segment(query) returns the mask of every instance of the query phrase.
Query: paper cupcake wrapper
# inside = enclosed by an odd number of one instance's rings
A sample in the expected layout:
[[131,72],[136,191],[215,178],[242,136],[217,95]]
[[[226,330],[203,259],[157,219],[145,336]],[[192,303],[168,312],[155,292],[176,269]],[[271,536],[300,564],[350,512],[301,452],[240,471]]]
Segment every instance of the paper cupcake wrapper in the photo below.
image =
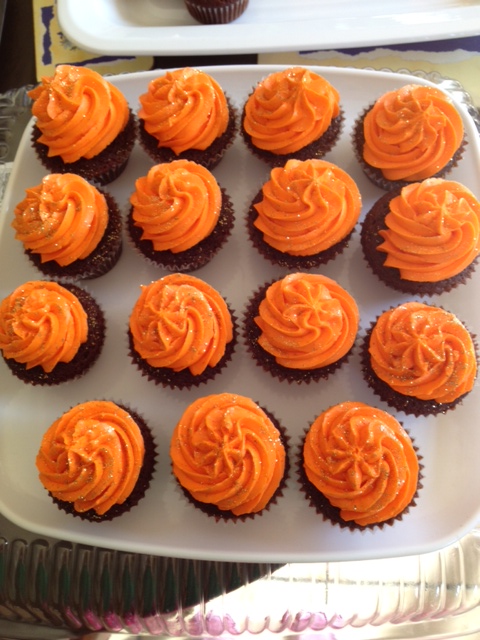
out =
[[185,0],[186,7],[191,16],[199,22],[203,24],[226,24],[235,20],[243,14],[247,8],[249,0],[211,0],[207,1],[197,0]]

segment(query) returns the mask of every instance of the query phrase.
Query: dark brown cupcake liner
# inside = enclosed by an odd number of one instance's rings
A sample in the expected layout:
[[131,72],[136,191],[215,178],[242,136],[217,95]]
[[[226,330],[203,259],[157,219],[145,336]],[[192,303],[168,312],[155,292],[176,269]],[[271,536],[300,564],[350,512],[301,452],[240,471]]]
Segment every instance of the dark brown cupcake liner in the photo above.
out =
[[[371,367],[369,350],[370,336],[377,321],[373,321],[366,333],[360,347],[361,367],[364,380],[376,395],[390,407],[407,415],[413,415],[417,417],[424,416],[444,414],[455,409],[470,392],[465,393],[454,401],[449,403],[439,403],[433,400],[422,400],[412,396],[404,395],[395,391],[386,383],[377,376]],[[475,355],[478,364],[478,348],[475,335],[470,334],[474,343]]]
[[134,247],[138,250],[140,254],[156,267],[160,267],[169,271],[186,273],[194,271],[209,263],[220,250],[227,241],[231,234],[235,220],[232,201],[224,189],[221,189],[222,195],[222,202],[220,215],[215,227],[209,236],[190,249],[177,253],[168,250],[156,252],[151,241],[142,239],[143,229],[134,223],[131,207],[127,218],[127,231]]
[[238,516],[229,511],[219,509],[216,505],[205,503],[195,499],[188,491],[181,486],[177,479],[174,480],[188,502],[196,508],[208,516],[214,518],[216,522],[222,521],[235,523],[248,521],[257,517],[261,517],[265,511],[269,511],[271,506],[276,505],[279,499],[283,496],[290,473],[289,450],[289,444],[290,438],[287,434],[286,429],[282,426],[274,415],[263,407],[261,407],[280,433],[280,439],[285,449],[285,467],[284,474],[277,488],[269,502],[262,510],[255,513],[244,514]]
[[185,0],[185,6],[192,17],[199,22],[203,24],[226,24],[235,20],[243,14],[247,8],[249,0]]
[[156,465],[157,451],[156,444],[152,433],[145,420],[139,413],[120,403],[115,403],[121,408],[128,412],[136,423],[141,431],[145,446],[145,453],[143,465],[141,469],[135,486],[129,497],[121,504],[115,504],[104,514],[100,515],[93,509],[83,512],[79,512],[74,509],[73,503],[56,498],[49,492],[50,497],[60,510],[82,520],[99,523],[112,520],[128,512],[142,500],[149,489]]
[[272,167],[283,167],[288,160],[295,159],[302,161],[313,159],[321,159],[335,146],[343,130],[345,117],[342,109],[337,117],[333,119],[327,130],[323,133],[321,137],[295,152],[284,154],[276,154],[267,150],[260,149],[253,144],[251,136],[246,132],[243,126],[245,115],[245,107],[244,105],[241,123],[240,132],[246,146],[253,155],[267,164]]
[[391,527],[397,522],[402,521],[404,516],[408,514],[411,509],[417,506],[419,492],[423,487],[423,472],[424,466],[422,462],[423,456],[418,454],[418,448],[414,443],[413,438],[409,435],[414,447],[419,463],[419,473],[417,485],[417,489],[411,501],[401,513],[394,517],[381,522],[368,525],[360,525],[352,521],[345,521],[340,514],[340,509],[332,505],[326,497],[310,482],[305,471],[303,461],[303,448],[308,429],[306,429],[301,443],[298,450],[296,460],[296,472],[301,491],[309,504],[324,521],[340,528],[352,531],[381,530],[385,527]]
[[260,190],[251,203],[246,219],[248,236],[251,243],[256,251],[272,264],[281,266],[290,270],[307,271],[326,264],[334,259],[339,255],[347,248],[355,230],[355,228],[340,241],[327,249],[319,253],[307,256],[296,256],[281,251],[269,245],[263,238],[263,233],[253,223],[259,215],[253,206],[262,200],[262,190]]
[[127,334],[129,355],[132,362],[143,376],[152,382],[165,388],[178,389],[190,389],[193,387],[198,387],[212,380],[224,370],[230,362],[236,349],[238,332],[237,319],[227,303],[233,325],[233,338],[226,346],[224,355],[215,367],[208,366],[202,374],[194,375],[187,369],[178,372],[166,367],[155,367],[151,365],[138,354],[134,347],[133,337],[129,328]]
[[92,159],[86,159],[82,158],[72,163],[66,163],[58,156],[48,156],[48,147],[38,142],[41,132],[35,124],[32,133],[32,145],[41,163],[52,173],[73,173],[79,175],[95,185],[104,186],[119,177],[126,167],[136,139],[137,131],[137,120],[131,109],[129,119],[124,129],[119,134],[105,149]]
[[[365,139],[363,129],[363,123],[366,115],[373,107],[375,103],[371,103],[361,114],[354,124],[352,135],[353,149],[357,160],[366,176],[373,184],[382,189],[387,191],[398,190],[405,186],[417,181],[395,180],[389,180],[384,177],[381,170],[366,163],[363,157],[363,150]],[[437,178],[444,178],[456,167],[462,158],[467,142],[466,138],[464,138],[459,148],[455,153],[450,161],[439,171],[430,177]]]
[[238,130],[236,110],[231,103],[227,96],[227,102],[229,113],[229,120],[227,128],[224,133],[220,136],[205,150],[192,149],[176,154],[172,149],[165,147],[159,147],[157,139],[146,131],[143,125],[143,120],[140,118],[139,133],[140,142],[147,155],[156,163],[163,163],[181,159],[192,161],[203,166],[208,169],[211,170],[217,166],[230,146],[233,144]]
[[253,358],[257,366],[281,382],[301,384],[308,384],[328,379],[332,375],[343,365],[348,361],[355,348],[355,343],[351,348],[342,358],[329,365],[313,369],[291,369],[278,364],[275,358],[261,347],[258,342],[261,332],[254,319],[258,314],[259,305],[264,298],[267,290],[276,280],[274,280],[261,286],[252,296],[248,302],[243,315],[243,336],[246,348]]
[[50,278],[82,280],[95,279],[109,272],[117,263],[122,253],[122,217],[117,204],[113,197],[108,193],[99,189],[106,199],[109,217],[105,233],[94,251],[86,258],[77,260],[69,265],[61,266],[55,261],[42,262],[40,254],[25,249],[25,254],[39,271]]
[[69,363],[59,362],[51,372],[45,372],[40,365],[27,369],[25,364],[17,362],[10,358],[3,359],[13,374],[22,381],[34,385],[53,386],[82,377],[96,362],[102,350],[106,334],[106,324],[103,311],[91,294],[72,283],[59,282],[63,287],[71,292],[78,298],[88,317],[88,340],[81,345],[75,357]]
[[367,214],[361,228],[360,240],[364,257],[372,272],[386,285],[398,291],[414,295],[425,296],[439,295],[452,290],[457,286],[463,284],[473,275],[478,261],[478,257],[460,273],[455,276],[436,282],[417,282],[401,278],[399,269],[392,267],[386,267],[384,263],[387,257],[386,253],[377,250],[378,246],[384,241],[379,232],[387,229],[385,218],[389,211],[389,204],[391,200],[401,193],[401,188],[384,195],[375,203]]

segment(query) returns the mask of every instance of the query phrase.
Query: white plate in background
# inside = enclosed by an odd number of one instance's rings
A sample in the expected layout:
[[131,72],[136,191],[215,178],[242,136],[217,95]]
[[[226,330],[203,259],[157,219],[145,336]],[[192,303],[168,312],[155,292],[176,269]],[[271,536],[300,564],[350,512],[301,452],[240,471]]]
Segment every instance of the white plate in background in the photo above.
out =
[[225,25],[200,25],[189,15],[182,0],[57,0],[58,19],[65,35],[78,46],[88,51],[113,55],[150,55],[231,54],[344,48],[428,41],[480,34],[480,8],[477,2],[461,0],[370,0],[364,3],[353,0],[251,0],[247,9],[236,21]]
[[[476,525],[480,519],[480,501],[474,488],[480,484],[480,402],[478,385],[457,409],[444,415],[417,419],[399,414],[401,420],[413,436],[423,458],[424,480],[415,508],[391,528],[351,532],[322,521],[303,498],[293,469],[284,497],[262,515],[243,523],[218,523],[188,504],[171,477],[168,452],[171,431],[186,406],[196,397],[226,391],[250,396],[275,414],[290,434],[292,468],[303,432],[316,415],[336,401],[360,400],[386,408],[362,381],[357,347],[353,358],[327,381],[303,386],[279,383],[255,365],[240,343],[229,366],[220,377],[192,391],[170,391],[154,385],[138,373],[128,358],[126,333],[129,314],[142,285],[166,273],[147,264],[127,243],[119,263],[108,275],[84,285],[105,309],[108,332],[104,350],[94,368],[80,380],[51,388],[33,387],[17,381],[0,358],[0,511],[15,524],[39,534],[109,548],[160,555],[229,561],[284,562],[350,560],[416,554],[444,547]],[[156,473],[147,495],[131,512],[114,521],[97,524],[83,522],[58,510],[38,481],[35,458],[44,430],[72,404],[98,398],[112,399],[133,406],[143,414],[153,430],[160,453]],[[285,274],[285,270],[272,266],[251,248],[243,222],[248,204],[269,174],[267,166],[251,156],[239,137],[214,172],[233,200],[237,219],[231,240],[209,265],[196,272],[225,296],[240,319],[249,294],[261,284]],[[378,95],[412,81],[429,83],[421,79],[393,73],[318,67],[314,68],[339,89],[346,119],[342,138],[325,158],[343,167],[357,181],[363,197],[363,214],[381,193],[364,176],[351,151],[351,130],[355,116]],[[30,126],[20,144],[0,215],[0,300],[25,280],[42,278],[26,258],[10,227],[11,210],[24,196],[25,188],[38,184],[45,173],[30,146]],[[361,313],[360,336],[379,312],[409,298],[388,289],[374,277],[363,262],[357,230],[345,253],[318,271],[335,279],[356,297]],[[474,333],[480,335],[479,270],[474,277],[451,293],[432,299],[459,315]],[[253,85],[263,76],[281,67],[236,66],[208,68],[239,108]],[[468,143],[464,157],[450,177],[463,182],[479,196],[480,154],[477,130],[466,109],[459,103],[464,119]],[[107,188],[125,210],[136,178],[145,174],[152,163],[138,145],[124,174]],[[137,109],[138,97],[158,71],[111,77]]]

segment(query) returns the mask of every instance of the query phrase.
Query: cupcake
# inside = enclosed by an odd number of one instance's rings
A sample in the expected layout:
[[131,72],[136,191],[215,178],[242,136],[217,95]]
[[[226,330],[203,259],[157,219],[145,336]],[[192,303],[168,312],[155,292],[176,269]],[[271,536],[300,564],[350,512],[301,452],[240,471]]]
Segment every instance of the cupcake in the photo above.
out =
[[167,162],[178,159],[191,160],[210,169],[214,168],[220,161],[228,147],[232,144],[237,131],[236,112],[223,90],[213,77],[202,71],[190,68],[183,68],[165,72],[165,74],[150,81],[146,92],[139,97],[141,107],[138,113],[140,121],[140,140],[147,154],[157,163]]
[[390,406],[407,414],[422,415],[438,414],[454,409],[473,388],[477,372],[477,359],[476,348],[473,338],[467,329],[454,314],[438,307],[419,302],[411,301],[383,312],[372,325],[365,339],[363,349],[363,373],[366,381],[376,394]]
[[389,192],[379,199],[367,214],[361,229],[361,243],[365,258],[374,273],[387,285],[402,292],[423,295],[441,294],[466,281],[473,272],[480,253],[480,203],[470,190],[458,182],[437,178],[432,178],[403,187],[400,191]]
[[247,8],[248,4],[248,0],[185,0],[185,5],[189,13],[194,19],[203,24],[224,24],[229,23],[235,20],[243,14]]
[[357,305],[352,296],[335,281],[319,274],[293,273],[260,288],[249,301],[244,316],[244,331],[247,347],[257,364],[278,379],[301,383],[325,379],[346,361],[354,345],[359,325],[359,313]]
[[15,207],[12,225],[15,231],[15,238],[21,242],[27,255],[38,270],[48,277],[62,277],[84,279],[95,278],[105,274],[117,263],[122,251],[122,224],[121,215],[116,202],[111,195],[100,191],[79,175],[68,173],[46,175],[40,184],[26,190],[26,197]]
[[414,444],[406,431],[393,415],[362,402],[347,401],[331,407],[319,415],[314,421],[307,432],[300,455],[299,474],[302,487],[312,507],[328,521],[349,529],[383,527],[402,519],[404,514],[414,505],[419,486],[420,465]]
[[282,167],[274,167],[270,173],[270,177],[253,200],[247,220],[249,236],[254,247],[269,261],[286,268],[304,270],[324,264],[342,252],[347,245],[360,214],[362,205],[361,194],[354,180],[341,168],[327,161],[315,159],[302,161],[291,159]]
[[135,141],[136,133],[136,121],[123,94],[98,73],[88,68],[68,65],[58,65],[53,77],[44,77],[40,84],[28,93],[33,102],[32,111],[35,121],[32,137],[33,146],[42,164],[52,173],[75,173],[102,186],[111,182],[122,173],[127,163]]
[[235,321],[226,302],[214,288],[202,280],[190,275],[178,273],[168,275],[143,287],[131,313],[128,332],[130,354],[133,362],[143,375],[157,384],[173,388],[188,388],[202,384],[215,377],[227,364],[232,356],[236,340]]
[[129,511],[144,497],[154,472],[156,452],[153,437],[147,423],[139,414],[120,404],[102,400],[92,400],[76,405],[66,412],[49,427],[43,436],[36,459],[40,481],[58,507],[69,514],[91,522],[99,522],[111,520]]
[[460,159],[463,152],[464,130],[462,118],[449,96],[438,88],[413,84],[408,84],[397,90],[391,91],[381,96],[361,114],[354,126],[354,148],[358,159],[367,177],[380,188],[390,190],[432,177],[445,177]]
[[285,438],[275,418],[249,398],[231,393],[220,393],[199,398],[189,405],[178,422],[171,437],[170,454],[173,475],[192,504],[219,520],[243,520],[259,514],[277,500],[285,485],[288,469],[288,462]]
[[211,172],[203,166],[183,159],[152,166],[146,176],[140,177],[135,184],[135,191],[130,198],[131,207],[128,218],[128,230],[133,243],[143,256],[156,265],[172,271],[192,271],[203,266],[211,260],[229,237],[234,223],[233,207],[230,198],[220,186]]
[[342,129],[344,116],[340,104],[340,97],[338,92],[326,79],[309,69],[301,67],[293,67],[272,73],[258,83],[245,102],[242,118],[241,132],[247,146],[254,155],[272,166],[283,166],[287,160],[294,158],[301,160],[323,157],[336,143]]
[[54,281],[29,281],[19,286],[0,303],[0,349],[5,362],[13,374],[24,382],[34,385],[56,385],[82,376],[90,369],[97,359],[102,349],[105,337],[105,319],[101,309],[93,297],[83,289],[73,284],[61,284]]

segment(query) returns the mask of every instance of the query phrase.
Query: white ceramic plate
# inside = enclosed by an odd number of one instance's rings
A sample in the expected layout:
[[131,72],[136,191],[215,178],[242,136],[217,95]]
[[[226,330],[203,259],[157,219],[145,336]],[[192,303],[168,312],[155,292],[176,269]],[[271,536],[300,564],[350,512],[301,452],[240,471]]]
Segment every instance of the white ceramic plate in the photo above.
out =
[[[428,420],[400,416],[418,444],[425,465],[423,486],[417,504],[402,521],[381,531],[350,532],[323,522],[307,504],[292,472],[285,495],[268,512],[245,523],[217,523],[187,503],[170,474],[168,450],[171,431],[187,404],[198,396],[225,391],[248,395],[276,414],[291,435],[292,464],[304,429],[315,416],[336,401],[359,400],[382,405],[361,379],[358,353],[327,382],[303,386],[277,383],[253,363],[241,344],[224,374],[213,382],[190,392],[164,390],[143,378],[131,364],[127,354],[126,330],[130,312],[141,286],[165,273],[150,266],[127,244],[120,262],[111,273],[87,285],[107,312],[108,335],[104,350],[96,366],[80,380],[54,388],[36,388],[18,382],[0,359],[0,508],[4,515],[22,527],[44,535],[118,549],[182,557],[223,560],[288,562],[358,559],[418,553],[439,548],[465,533],[479,521],[480,502],[473,488],[479,485],[480,405],[478,385],[457,410]],[[105,398],[125,402],[143,413],[154,431],[160,453],[154,481],[143,502],[122,518],[103,524],[87,524],[56,509],[36,477],[35,458],[44,429],[73,404],[95,398]],[[239,138],[214,172],[234,201],[237,219],[232,239],[207,267],[195,272],[224,294],[239,317],[250,293],[261,284],[286,273],[270,265],[250,247],[243,218],[249,202],[269,174],[267,167],[250,155]],[[365,179],[351,152],[351,127],[356,114],[377,95],[407,83],[410,77],[387,73],[326,68],[316,69],[340,90],[347,122],[340,142],[326,158],[347,170],[361,187],[365,212],[380,192]],[[21,142],[5,197],[0,230],[0,300],[23,281],[40,278],[14,239],[9,223],[13,206],[23,198],[25,188],[38,184],[45,173],[30,147],[29,127]],[[320,271],[336,279],[356,297],[361,311],[361,334],[378,312],[405,299],[379,283],[363,263],[357,232],[345,253]],[[253,85],[263,76],[279,67],[244,66],[209,68],[239,107]],[[440,299],[442,304],[460,316],[478,334],[480,330],[479,273],[465,285]],[[474,123],[461,104],[468,141],[464,159],[452,175],[479,194],[480,150]],[[125,209],[136,178],[144,174],[152,163],[138,147],[125,173],[108,188]],[[156,72],[112,77],[136,109],[138,98]]]
[[351,0],[252,0],[244,14],[232,23],[225,25],[200,25],[188,13],[182,0],[57,0],[59,23],[68,38],[83,49],[106,54],[149,54],[164,55],[252,53],[340,48],[426,41],[480,34],[480,12],[478,3],[461,0],[371,0],[364,2]]

